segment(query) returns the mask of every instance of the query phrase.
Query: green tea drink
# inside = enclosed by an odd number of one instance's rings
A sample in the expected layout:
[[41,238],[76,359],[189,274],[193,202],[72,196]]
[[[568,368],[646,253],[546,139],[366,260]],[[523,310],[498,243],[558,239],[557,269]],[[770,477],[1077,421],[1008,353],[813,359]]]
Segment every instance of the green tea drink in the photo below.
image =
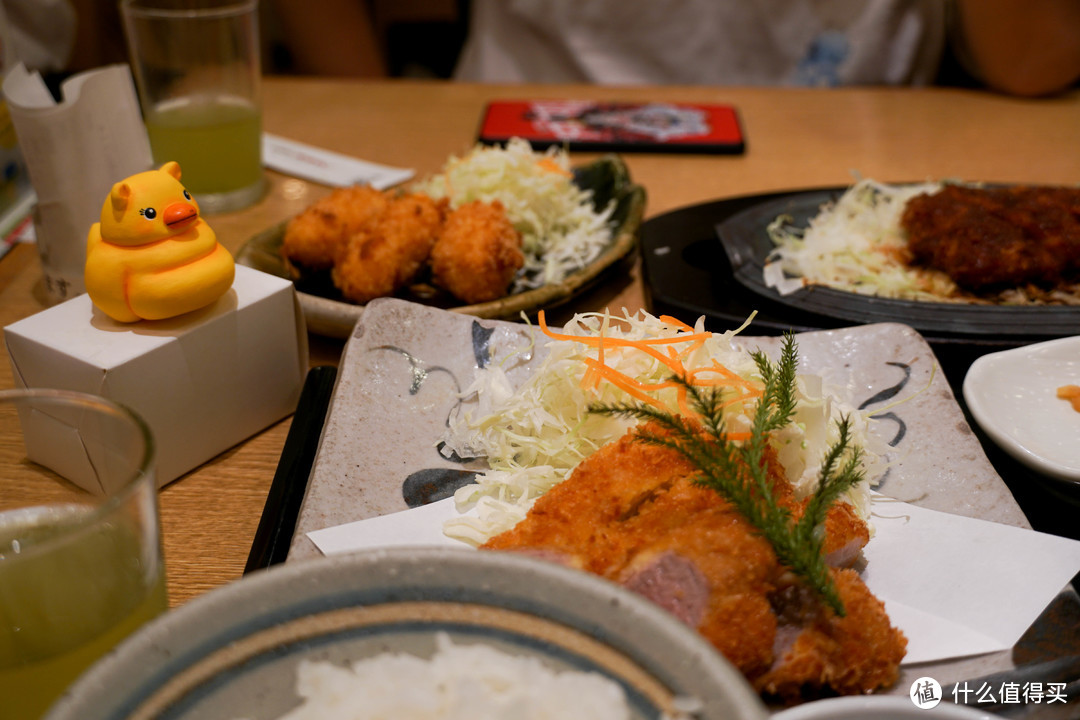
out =
[[138,510],[126,505],[91,523],[85,521],[94,510],[77,504],[27,508],[0,513],[0,720],[27,720],[40,718],[51,704],[84,670],[134,630],[166,609],[165,579],[155,529],[142,527]]
[[199,200],[199,194],[225,194],[260,186],[262,179],[261,152],[261,116],[255,106],[242,100],[223,97],[201,100],[182,99],[157,106],[145,119],[155,163],[159,166],[168,161],[179,162],[182,173],[181,183]]

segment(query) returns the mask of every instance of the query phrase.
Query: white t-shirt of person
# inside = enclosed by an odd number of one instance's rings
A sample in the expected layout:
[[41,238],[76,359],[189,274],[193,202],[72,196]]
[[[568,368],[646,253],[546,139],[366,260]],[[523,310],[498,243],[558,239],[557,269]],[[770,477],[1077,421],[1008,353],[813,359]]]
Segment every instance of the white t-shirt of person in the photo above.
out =
[[472,0],[470,32],[454,75],[456,80],[478,82],[590,83],[616,85],[652,84],[806,86],[867,85],[924,85],[933,82],[945,46],[947,6],[945,0],[552,0]]

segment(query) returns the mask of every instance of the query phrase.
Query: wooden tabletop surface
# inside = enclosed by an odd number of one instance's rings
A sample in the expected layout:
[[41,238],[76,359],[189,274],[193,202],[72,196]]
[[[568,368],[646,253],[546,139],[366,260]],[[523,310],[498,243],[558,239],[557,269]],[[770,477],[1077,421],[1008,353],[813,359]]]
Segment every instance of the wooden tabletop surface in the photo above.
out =
[[[627,88],[572,86],[491,86],[409,81],[364,82],[302,78],[267,78],[264,87],[264,131],[375,162],[415,169],[420,176],[438,170],[451,154],[460,154],[472,146],[485,102],[497,98],[562,98],[730,103],[737,106],[747,139],[747,152],[741,156],[626,154],[632,177],[648,190],[647,217],[710,200],[767,191],[847,184],[857,175],[891,182],[947,178],[988,181],[1076,184],[1080,179],[1080,94],[1041,100],[1013,99],[977,91],[938,89],[847,89],[829,90],[695,87]],[[286,418],[165,487],[160,498],[170,599],[173,607],[241,576],[291,421]],[[290,217],[330,190],[326,187],[269,172],[269,192],[259,204],[245,211],[209,218],[221,242],[234,252],[251,236]],[[0,325],[5,326],[48,307],[35,248],[21,245],[0,260]],[[587,293],[566,310],[645,307],[645,298],[638,269]],[[311,365],[337,363],[342,342],[312,336]],[[0,387],[14,386],[9,363],[0,363]],[[50,488],[41,488],[43,501],[52,496]],[[9,491],[0,477],[0,498]]]

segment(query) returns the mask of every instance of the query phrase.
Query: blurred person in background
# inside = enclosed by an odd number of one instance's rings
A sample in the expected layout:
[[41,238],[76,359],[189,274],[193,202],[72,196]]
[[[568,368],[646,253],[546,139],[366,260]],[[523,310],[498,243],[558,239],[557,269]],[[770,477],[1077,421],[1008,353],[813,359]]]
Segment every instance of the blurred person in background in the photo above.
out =
[[929,85],[939,81],[945,61],[953,61],[978,84],[1006,93],[1031,96],[1057,92],[1080,78],[1080,3],[1076,0],[758,0],[673,0],[669,2],[626,3],[619,0],[471,0],[469,34],[454,75],[457,80],[479,82],[805,86],[876,85]]
[[[1080,0],[647,0],[335,0],[262,0],[260,4],[264,45],[264,71],[357,77],[416,76],[476,82],[805,86],[950,84],[983,87],[1019,96],[1045,96],[1074,86],[1080,76]],[[116,0],[0,0],[17,51],[32,70],[73,72],[127,59]]]
[[314,0],[310,3],[299,0],[271,0],[273,11],[280,26],[280,45],[288,54],[288,62],[292,71],[301,74],[329,76],[380,77],[388,74],[381,43],[377,36],[371,8],[365,0]]
[[267,66],[271,72],[333,76],[445,79],[450,77],[465,35],[469,0],[314,0],[263,0],[265,34],[268,41]]

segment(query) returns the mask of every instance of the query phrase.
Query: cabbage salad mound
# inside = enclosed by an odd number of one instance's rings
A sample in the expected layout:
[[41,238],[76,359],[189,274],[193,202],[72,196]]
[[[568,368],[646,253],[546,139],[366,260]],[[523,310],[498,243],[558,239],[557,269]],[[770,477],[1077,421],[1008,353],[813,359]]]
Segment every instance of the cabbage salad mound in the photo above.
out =
[[[645,312],[615,316],[606,312],[577,314],[563,330],[548,329],[541,314],[534,342],[545,342],[546,355],[527,379],[514,388],[506,370],[531,355],[533,348],[524,348],[477,371],[442,439],[446,453],[486,459],[490,468],[454,495],[461,516],[446,522],[445,534],[476,546],[520,523],[537,498],[568,477],[579,463],[635,426],[636,420],[590,412],[595,405],[641,402],[655,403],[675,413],[689,414],[685,392],[673,379],[673,375],[685,376],[693,383],[721,388],[725,398],[724,419],[732,438],[748,430],[763,383],[749,349],[739,347],[735,338],[743,328],[718,334],[704,330],[703,317],[693,327],[671,317],[657,317]],[[796,379],[797,408],[793,423],[770,437],[787,479],[802,497],[808,496],[817,485],[823,453],[837,438],[837,420],[849,417],[854,440],[862,447],[867,479],[878,479],[883,471],[884,442],[868,431],[869,417],[838,398],[817,375],[800,374]],[[855,487],[845,497],[865,520],[870,508],[869,481]]]

